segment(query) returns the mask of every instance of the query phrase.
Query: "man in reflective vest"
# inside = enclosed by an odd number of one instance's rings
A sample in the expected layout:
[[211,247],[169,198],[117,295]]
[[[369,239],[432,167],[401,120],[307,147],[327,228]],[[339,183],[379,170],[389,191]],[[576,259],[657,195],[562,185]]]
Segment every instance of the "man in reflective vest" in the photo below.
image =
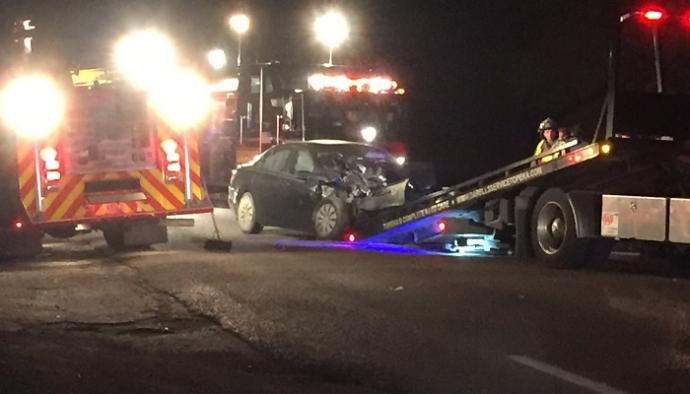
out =
[[547,118],[541,122],[538,129],[538,133],[540,134],[541,138],[535,150],[534,156],[539,156],[549,151],[557,144],[558,140],[558,127],[556,121],[551,118]]

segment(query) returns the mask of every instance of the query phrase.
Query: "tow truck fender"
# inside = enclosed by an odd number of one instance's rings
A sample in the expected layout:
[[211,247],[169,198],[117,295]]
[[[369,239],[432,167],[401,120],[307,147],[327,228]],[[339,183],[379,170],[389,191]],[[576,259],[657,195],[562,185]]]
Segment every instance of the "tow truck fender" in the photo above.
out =
[[531,257],[532,253],[530,237],[530,221],[533,206],[541,191],[538,187],[526,187],[519,195],[515,197],[515,250],[514,252],[516,257]]
[[602,197],[601,193],[585,191],[572,191],[567,194],[572,210],[574,214],[576,234],[577,238],[595,238],[600,237],[601,216],[602,202]]

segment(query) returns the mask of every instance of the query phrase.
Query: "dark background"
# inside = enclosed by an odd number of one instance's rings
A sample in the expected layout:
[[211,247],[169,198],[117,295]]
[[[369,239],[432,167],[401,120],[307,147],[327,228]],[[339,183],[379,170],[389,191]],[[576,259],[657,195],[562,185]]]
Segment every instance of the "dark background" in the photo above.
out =
[[[205,0],[193,1],[171,0],[145,1],[118,0],[81,1],[33,1],[1,3],[0,19],[5,24],[16,17],[34,18],[41,31],[35,46],[45,52],[85,66],[102,65],[117,37],[137,27],[154,26],[171,35],[190,59],[205,61],[204,52],[215,46],[225,47],[234,57],[236,41],[225,25],[226,16],[239,9],[251,15],[253,27],[244,41],[243,56],[247,61],[324,62],[328,53],[312,36],[312,23],[317,13],[335,6],[346,14],[351,24],[351,39],[335,52],[335,63],[388,66],[407,91],[413,157],[434,162],[442,183],[456,182],[530,155],[537,140],[536,127],[545,116],[554,116],[565,125],[583,123],[586,129],[598,112],[605,88],[607,55],[612,29],[622,8],[636,6],[631,2],[584,0],[399,1],[395,0],[291,1],[268,0],[243,2]],[[682,6],[678,1],[664,7]]]

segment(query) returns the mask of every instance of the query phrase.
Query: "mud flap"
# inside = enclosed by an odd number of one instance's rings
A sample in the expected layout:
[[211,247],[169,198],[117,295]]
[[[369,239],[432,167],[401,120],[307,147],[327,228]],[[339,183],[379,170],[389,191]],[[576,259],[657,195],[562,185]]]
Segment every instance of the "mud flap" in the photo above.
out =
[[530,235],[530,223],[533,206],[538,196],[539,189],[532,187],[528,187],[519,194],[515,199],[515,250],[514,252],[516,257],[532,257],[532,251]]
[[19,232],[11,231],[4,232],[0,232],[0,257],[31,257],[39,255],[42,251],[42,233],[35,231],[23,231]]
[[128,247],[137,246],[146,246],[158,243],[167,243],[168,241],[167,228],[157,222],[145,222],[125,227],[123,236],[124,246]]

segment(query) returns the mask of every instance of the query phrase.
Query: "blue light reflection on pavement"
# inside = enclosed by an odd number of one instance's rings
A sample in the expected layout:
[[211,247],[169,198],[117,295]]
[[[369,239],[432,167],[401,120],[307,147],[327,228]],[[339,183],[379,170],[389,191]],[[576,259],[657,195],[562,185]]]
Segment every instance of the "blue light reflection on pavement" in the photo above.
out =
[[301,240],[280,240],[275,242],[273,246],[288,248],[303,248],[326,249],[341,249],[350,250],[369,251],[383,253],[397,254],[420,255],[434,255],[445,254],[436,252],[403,246],[390,244],[373,243],[364,241],[356,242],[313,241]]
[[386,243],[406,234],[414,232],[415,230],[426,229],[429,234],[430,235],[436,231],[434,225],[439,221],[448,218],[464,218],[477,220],[476,214],[471,211],[450,210],[401,225],[380,233],[366,239],[366,241],[378,243]]
[[393,254],[464,257],[489,257],[493,255],[485,250],[486,240],[474,238],[474,245],[458,247],[455,251],[443,250],[422,249],[418,247],[408,246],[400,244],[401,237],[416,230],[425,229],[426,236],[432,236],[436,232],[434,224],[445,218],[460,218],[475,219],[475,213],[470,211],[450,210],[441,213],[417,220],[394,228],[361,241],[352,242],[294,240],[281,240],[274,242],[274,246],[285,248],[338,249],[364,251]]
[[486,253],[482,249],[472,248],[461,248],[456,252],[428,250],[398,245],[375,243],[365,241],[353,242],[316,241],[300,240],[281,240],[274,242],[274,246],[280,248],[330,249],[337,249],[346,250],[365,251],[389,254],[400,254],[409,255],[432,256],[467,257],[491,257],[491,254]]

